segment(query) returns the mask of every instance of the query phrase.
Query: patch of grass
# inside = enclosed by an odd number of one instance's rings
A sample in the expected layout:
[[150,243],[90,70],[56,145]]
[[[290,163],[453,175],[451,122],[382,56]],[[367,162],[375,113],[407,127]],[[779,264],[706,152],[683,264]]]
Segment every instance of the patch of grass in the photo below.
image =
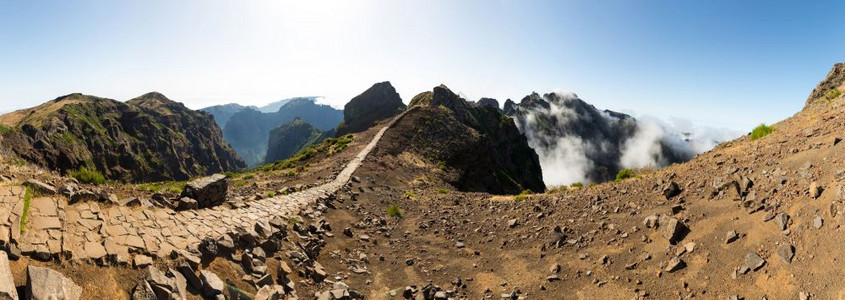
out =
[[772,133],[775,129],[773,126],[768,126],[764,123],[754,128],[750,135],[750,139],[752,140],[756,140],[760,138],[764,137]]
[[0,134],[5,134],[9,133],[13,131],[13,128],[11,127],[0,124]]
[[267,191],[266,194],[268,197],[274,197],[276,196],[276,192],[274,191]]
[[445,189],[441,189],[443,188],[437,190],[438,195],[439,194],[446,194],[447,192],[447,190]]
[[290,170],[285,174],[290,177],[295,177],[297,174],[298,173],[294,170]]
[[406,191],[405,194],[405,196],[411,199],[416,199],[418,196],[414,193],[411,191]]
[[626,168],[619,171],[616,175],[614,182],[620,182],[626,179],[634,177],[634,173],[633,170],[629,169]]
[[69,174],[72,177],[83,183],[99,185],[105,183],[106,179],[102,173],[95,169],[90,169],[86,167],[82,167],[77,170],[70,171]]
[[575,182],[570,185],[570,188],[581,188],[583,187],[583,183],[579,182]]
[[25,185],[24,204],[23,211],[21,216],[20,223],[20,233],[23,234],[26,230],[26,226],[28,219],[31,203],[33,195],[32,188],[27,185],[26,187]]
[[402,218],[404,217],[404,212],[400,209],[398,205],[394,203],[386,210],[387,215],[391,217]]
[[292,218],[288,218],[287,221],[288,227],[292,227],[291,228],[297,224],[299,224],[301,223],[300,219],[295,217],[290,217]]
[[185,187],[187,183],[186,181],[167,181],[163,182],[159,182],[138,184],[137,183],[136,188],[150,192],[157,193],[166,191],[175,194],[181,194]]
[[244,180],[251,180],[255,178],[254,174],[248,174],[243,177]]
[[840,96],[841,95],[841,91],[838,90],[838,88],[834,88],[830,90],[829,89],[826,93],[825,91],[824,98],[827,100],[832,100]]
[[529,196],[520,194],[520,195],[515,196],[514,201],[517,202],[521,202],[525,200]]

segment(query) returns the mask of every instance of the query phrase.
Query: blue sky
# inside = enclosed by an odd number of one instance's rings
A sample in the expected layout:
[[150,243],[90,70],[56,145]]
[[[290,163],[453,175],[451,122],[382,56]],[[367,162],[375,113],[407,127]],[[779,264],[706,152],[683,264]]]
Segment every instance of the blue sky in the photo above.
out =
[[845,60],[842,14],[845,2],[839,1],[497,1],[233,1],[199,0],[181,1],[0,1],[0,112],[27,107],[76,91],[125,101],[149,91],[158,91],[193,108],[225,103],[261,104],[292,96],[323,95],[327,102],[338,107],[376,82],[390,80],[406,102],[417,93],[442,83],[472,100],[484,97],[519,99],[530,92],[571,91],[598,107],[664,119],[681,118],[705,125],[746,131],[758,123],[779,121],[800,110],[807,95],[836,62]]

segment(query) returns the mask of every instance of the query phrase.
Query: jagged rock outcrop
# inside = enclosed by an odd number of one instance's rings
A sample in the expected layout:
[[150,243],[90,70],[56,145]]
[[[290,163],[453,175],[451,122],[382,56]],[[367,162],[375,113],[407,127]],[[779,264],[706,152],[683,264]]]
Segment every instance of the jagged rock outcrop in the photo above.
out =
[[375,84],[361,94],[353,98],[345,105],[343,113],[343,124],[337,128],[336,136],[342,136],[351,133],[360,132],[369,128],[377,121],[392,117],[400,113],[406,107],[400,96],[389,82],[383,82]]
[[488,98],[481,98],[476,104],[477,106],[482,107],[488,107],[493,108],[501,112],[503,110],[499,107],[499,103],[496,99]]
[[185,180],[191,177],[243,169],[245,165],[235,152],[224,142],[219,129],[211,116],[204,112],[193,111],[161,94],[152,92],[123,103],[115,100],[80,94],[73,94],[61,97],[33,108],[13,112],[0,117],[0,123],[13,129],[4,131],[2,143],[21,157],[39,165],[65,173],[84,167],[97,170],[109,179],[131,182],[174,180]]
[[269,134],[272,130],[297,118],[309,124],[322,131],[333,130],[341,121],[343,116],[342,112],[327,105],[316,104],[313,98],[295,98],[287,103],[274,113],[266,113],[250,108],[246,108],[232,115],[223,131],[223,137],[245,161],[248,166],[255,166],[264,163],[268,147]]
[[[813,90],[807,99],[805,105],[805,107],[818,100],[826,97],[829,95],[841,95],[843,83],[845,83],[845,63],[836,63],[827,75],[825,79],[820,82]],[[838,89],[837,92],[830,93],[835,89]]]
[[458,177],[446,179],[457,188],[467,191],[481,191],[499,194],[515,194],[527,189],[538,192],[545,190],[537,154],[528,145],[526,138],[519,131],[511,119],[492,108],[472,105],[441,84],[429,92],[422,93],[412,98],[411,107],[418,106],[402,118],[386,135],[387,139],[397,141],[393,143],[385,143],[385,151],[393,155],[397,155],[405,151],[412,151],[433,163],[442,164],[457,171]]
[[287,158],[306,148],[317,144],[330,137],[334,137],[334,130],[323,132],[298,118],[291,122],[274,129],[270,132],[267,153],[265,159],[265,163],[270,163]]

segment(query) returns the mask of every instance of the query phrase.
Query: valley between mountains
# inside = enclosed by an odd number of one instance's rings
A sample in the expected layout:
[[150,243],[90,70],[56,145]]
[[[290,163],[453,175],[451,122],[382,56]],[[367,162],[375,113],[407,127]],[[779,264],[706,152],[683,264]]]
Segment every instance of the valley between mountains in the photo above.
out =
[[[156,92],[124,102],[81,94],[65,95],[36,107],[0,115],[0,299],[689,299],[836,299],[845,297],[842,237],[845,220],[845,96],[845,64],[837,64],[810,94],[803,109],[787,119],[701,152],[695,150],[693,138],[671,134],[644,140],[642,121],[621,113],[597,109],[574,95],[532,93],[518,102],[487,99],[468,101],[443,84],[421,93],[405,104],[388,81],[376,84],[349,102],[343,111],[317,104],[313,98],[294,99],[263,109],[231,105],[195,111]],[[578,168],[569,168],[572,160],[555,160],[554,152],[571,142],[602,150],[579,153]],[[630,150],[643,143],[651,150],[640,156]]]

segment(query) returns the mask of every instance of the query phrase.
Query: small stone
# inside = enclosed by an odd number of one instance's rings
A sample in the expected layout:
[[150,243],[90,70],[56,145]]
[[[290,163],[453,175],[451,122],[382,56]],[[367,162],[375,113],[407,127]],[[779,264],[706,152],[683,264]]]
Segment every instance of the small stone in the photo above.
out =
[[680,188],[676,182],[673,181],[668,184],[666,188],[664,188],[662,193],[667,200],[672,198],[676,196],[681,193],[681,189]]
[[510,219],[507,223],[507,224],[509,228],[513,228],[517,226],[518,226],[518,221],[515,217],[514,219]]
[[779,256],[785,263],[790,264],[794,256],[794,246],[790,244],[782,244],[777,248],[777,252]]
[[551,273],[558,273],[560,272],[562,267],[561,266],[559,263],[554,263],[550,268]]
[[144,255],[139,254],[134,257],[134,258],[133,262],[136,268],[140,269],[152,265],[153,261],[151,257]]
[[679,257],[675,256],[670,259],[667,263],[664,269],[664,271],[669,272],[671,273],[684,268],[686,266],[684,261],[679,258]]
[[552,274],[554,275],[547,276],[546,279],[549,282],[559,281],[561,280],[557,274]]
[[812,199],[816,199],[819,198],[823,190],[822,187],[815,182],[813,182],[810,184],[809,191],[810,196]]
[[784,213],[779,213],[774,219],[776,224],[780,230],[786,230],[788,225],[789,217],[788,215]]
[[762,267],[766,262],[764,259],[757,254],[753,252],[749,252],[746,257],[745,261],[748,268],[754,271],[755,271]]
[[732,230],[726,233],[725,243],[728,244],[738,239],[739,237],[735,230]]
[[462,242],[457,242],[455,246],[460,249],[460,248],[464,248],[465,246],[466,245]]
[[647,228],[653,228],[657,227],[659,223],[658,224],[659,216],[657,215],[653,215],[646,217],[643,221],[643,225]]
[[823,225],[823,220],[820,216],[816,216],[814,219],[813,224],[814,228],[819,229],[821,229]]

